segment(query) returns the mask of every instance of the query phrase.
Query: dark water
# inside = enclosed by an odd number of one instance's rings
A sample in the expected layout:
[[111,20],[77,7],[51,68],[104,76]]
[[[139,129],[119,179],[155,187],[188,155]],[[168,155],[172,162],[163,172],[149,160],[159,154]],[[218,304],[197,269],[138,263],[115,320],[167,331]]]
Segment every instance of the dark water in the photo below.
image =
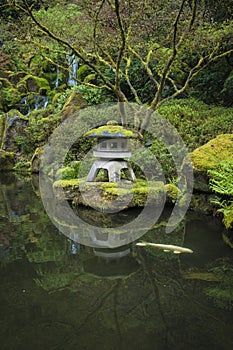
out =
[[82,246],[68,239],[55,228],[46,215],[38,195],[37,178],[22,180],[9,174],[0,176],[0,259],[1,263],[0,276],[0,350],[83,350],[119,350],[124,349],[159,350],[171,349],[224,350],[233,349],[233,251],[223,242],[224,229],[216,219],[198,214],[189,213],[176,232],[169,235],[164,234],[164,224],[168,213],[164,213],[156,227],[145,235],[142,239],[154,242],[184,245],[194,250],[192,255],[177,255],[150,248],[140,248],[132,244],[130,254],[120,259],[114,260],[96,256],[92,248]]

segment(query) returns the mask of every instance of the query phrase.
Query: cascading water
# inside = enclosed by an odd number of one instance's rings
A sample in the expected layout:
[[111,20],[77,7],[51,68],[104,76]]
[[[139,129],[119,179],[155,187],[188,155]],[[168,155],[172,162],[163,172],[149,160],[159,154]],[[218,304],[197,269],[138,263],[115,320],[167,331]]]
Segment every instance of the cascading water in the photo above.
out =
[[49,102],[49,97],[47,96],[43,96],[35,94],[36,95],[28,95],[24,97],[23,98],[21,101],[20,107],[19,109],[22,114],[26,116],[28,116],[32,110],[46,109]]
[[56,74],[55,85],[56,89],[59,85],[59,68],[57,65],[56,70]]
[[72,56],[68,55],[67,56],[68,66],[71,72],[69,73],[68,78],[67,84],[71,86],[76,86],[77,84],[77,75],[78,67],[79,63],[77,58],[76,58],[74,54]]
[[[22,98],[19,108],[20,111],[23,115],[28,116],[33,110],[46,109],[49,102],[49,100],[48,96],[42,96],[38,94],[31,94]],[[79,66],[79,62],[76,56],[74,54],[72,55],[67,55],[67,57],[68,67],[70,71],[67,78],[67,84],[70,86],[77,86],[77,82],[78,74],[77,74]],[[54,84],[56,88],[59,86],[59,74],[60,72],[59,67],[56,67],[56,76]]]
[[46,109],[47,106],[49,101],[49,98],[46,96],[35,95],[34,97],[35,103],[34,110],[45,109]]

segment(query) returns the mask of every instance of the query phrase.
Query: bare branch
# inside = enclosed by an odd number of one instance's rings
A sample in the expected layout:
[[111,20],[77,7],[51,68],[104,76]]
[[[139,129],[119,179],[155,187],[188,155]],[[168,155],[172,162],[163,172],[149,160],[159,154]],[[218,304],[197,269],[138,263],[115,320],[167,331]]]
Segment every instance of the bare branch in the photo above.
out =
[[21,7],[20,5],[16,4],[16,7],[20,9],[30,16],[30,17],[37,26],[37,27],[41,29],[43,33],[47,34],[48,36],[63,46],[68,48],[72,52],[85,64],[89,66],[103,81],[108,87],[109,88],[117,94],[118,92],[115,88],[114,86],[106,77],[97,67],[97,66],[86,59],[84,55],[82,55],[80,51],[74,46],[67,41],[66,41],[62,39],[56,35],[41,23],[40,23],[34,15],[32,11],[28,6],[27,1],[23,0],[24,5],[25,4],[26,8]]
[[[177,89],[175,93],[162,100],[158,103],[158,107],[159,106],[165,102],[174,98],[175,98],[184,92],[187,88],[189,84],[193,79],[195,77],[212,63],[220,58],[224,57],[230,54],[231,53],[233,53],[233,49],[231,49],[227,51],[217,55],[213,57],[215,50],[209,55],[200,58],[198,62],[190,71],[183,85],[180,89]],[[205,65],[202,63],[206,61]]]
[[135,98],[135,100],[140,106],[142,103],[138,95],[136,90],[133,86],[130,80],[129,75],[129,69],[131,64],[131,60],[129,56],[127,59],[126,57],[126,64],[125,73],[124,75],[128,85]]
[[[126,39],[125,32],[122,21],[120,11],[120,4],[119,0],[115,0],[115,11],[119,28],[121,37],[121,45],[117,59],[116,64],[116,70],[115,81],[116,89],[120,89],[120,66],[123,56],[125,49],[126,43]],[[122,100],[121,102],[123,102]]]
[[159,87],[159,83],[155,78],[153,74],[151,69],[149,67],[149,61],[152,54],[152,50],[149,51],[147,57],[146,61],[144,61],[140,54],[139,54],[130,46],[128,46],[129,51],[136,57],[139,59],[146,71],[150,79],[157,87],[157,88]]

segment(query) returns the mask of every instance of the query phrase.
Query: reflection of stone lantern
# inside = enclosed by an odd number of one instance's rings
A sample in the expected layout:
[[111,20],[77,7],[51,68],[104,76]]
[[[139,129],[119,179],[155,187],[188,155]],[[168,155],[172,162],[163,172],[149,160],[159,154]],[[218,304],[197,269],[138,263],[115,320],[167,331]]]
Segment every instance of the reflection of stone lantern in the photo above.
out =
[[109,182],[117,182],[122,180],[122,176],[127,179],[131,181],[135,181],[136,179],[135,175],[131,166],[125,158],[131,158],[131,151],[130,138],[137,138],[136,133],[123,127],[109,122],[106,126],[103,126],[93,130],[89,131],[86,135],[89,137],[94,137],[98,139],[98,143],[94,150],[93,155],[97,158],[94,162],[87,177],[87,182],[95,182],[98,175],[101,170],[104,172],[105,177],[107,177]]

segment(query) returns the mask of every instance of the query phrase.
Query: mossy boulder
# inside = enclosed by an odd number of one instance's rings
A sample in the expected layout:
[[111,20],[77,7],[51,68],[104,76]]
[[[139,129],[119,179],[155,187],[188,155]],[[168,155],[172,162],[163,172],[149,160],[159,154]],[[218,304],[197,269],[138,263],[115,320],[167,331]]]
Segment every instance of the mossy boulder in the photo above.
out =
[[48,81],[47,80],[47,79],[31,75],[27,75],[22,79],[20,80],[19,85],[21,85],[21,87],[24,83],[26,87],[28,92],[38,93],[42,95],[48,95],[48,94],[50,91],[50,86]]
[[28,121],[19,111],[15,110],[11,110],[6,114],[1,116],[0,121],[0,143],[1,147],[4,151],[11,152],[21,152],[23,144],[26,139],[26,128],[28,124]]
[[76,91],[72,91],[70,95],[68,97],[64,105],[61,113],[63,117],[63,118],[67,118],[74,113],[78,112],[80,109],[85,108],[87,107],[87,103],[85,99],[82,96],[80,92]]
[[78,70],[77,73],[77,75],[80,81],[84,81],[85,77],[86,77],[91,74],[91,69],[86,65],[81,65]]
[[207,174],[209,170],[218,168],[222,162],[230,160],[233,161],[233,134],[221,134],[200,147],[199,147],[192,152],[190,154],[194,169],[194,179],[195,177],[194,185],[194,189],[203,192],[210,192],[209,185],[209,177]]
[[211,140],[202,146],[196,149],[190,154],[193,165],[195,171],[202,171],[206,172],[211,169],[216,169],[219,165],[221,163],[225,161],[229,160],[233,161],[233,134],[222,134]]
[[173,202],[177,200],[178,196],[180,195],[180,191],[178,187],[174,184],[170,183],[165,185],[165,189],[167,197],[167,201],[169,202]]
[[[118,208],[123,206],[128,208],[133,207],[143,207],[150,204],[157,205],[161,205],[165,198],[166,193],[165,192],[164,183],[160,181],[152,181],[148,182],[143,180],[138,180],[134,183],[124,182],[124,181],[115,183],[105,182],[87,183],[84,178],[80,179],[60,180],[54,182],[54,190],[55,194],[58,198],[72,201],[75,204],[80,204],[88,206],[90,205],[97,208],[112,209]],[[148,194],[150,193],[149,201],[148,198]]]
[[6,152],[2,150],[0,150],[0,172],[3,171],[5,171],[12,170],[15,164],[15,156],[13,152]]

